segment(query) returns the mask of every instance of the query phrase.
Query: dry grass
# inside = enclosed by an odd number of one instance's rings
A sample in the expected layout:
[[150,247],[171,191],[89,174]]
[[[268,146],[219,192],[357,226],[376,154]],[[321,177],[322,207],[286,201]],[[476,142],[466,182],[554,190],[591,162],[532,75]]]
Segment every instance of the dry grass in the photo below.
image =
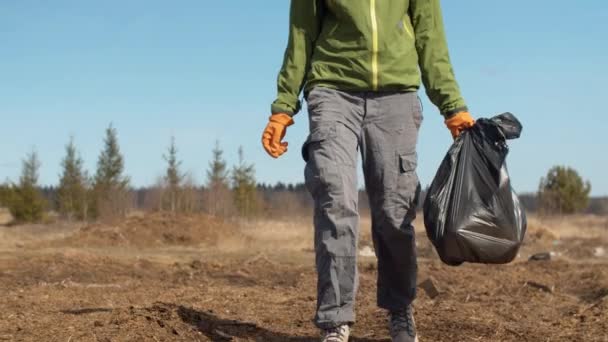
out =
[[0,251],[7,250],[12,250],[16,248],[19,248],[25,244],[51,240],[62,239],[72,235],[78,231],[83,225],[82,223],[54,223],[53,225],[37,224],[28,224],[16,226],[4,227],[0,226]]
[[0,206],[0,226],[9,224],[13,221],[13,217],[10,212],[7,208],[1,208]]
[[[243,237],[256,247],[275,249],[308,250],[313,249],[314,229],[312,217],[296,217],[288,220],[284,219],[268,219],[246,220],[238,221],[237,225]],[[362,246],[371,245],[371,218],[364,216],[360,218],[359,231],[360,243]],[[415,226],[423,232],[424,228],[421,221]]]
[[294,249],[298,250],[311,249],[313,242],[313,227],[311,218],[296,217],[290,220],[274,220],[270,219],[242,220],[238,222],[239,229],[242,237],[255,242],[255,246],[264,249]]
[[603,239],[608,239],[608,217],[604,216],[586,215],[574,215],[572,216],[563,216],[545,217],[533,216],[528,219],[528,223],[531,233],[541,230],[547,231],[554,235],[555,239],[579,238],[592,239],[598,238]]
[[[189,248],[217,249],[227,252],[252,251],[313,251],[314,231],[312,217],[299,216],[286,219],[262,219],[229,221],[221,224],[202,216],[184,217],[168,225],[165,219],[152,215],[139,216],[128,219],[126,226],[121,228],[124,234],[131,232],[134,240],[151,239],[148,235],[160,236],[164,233],[181,234],[189,239]],[[563,217],[546,217],[530,216],[528,221],[527,241],[544,241],[548,244],[556,240],[580,239],[604,241],[608,244],[608,217],[582,215]],[[0,227],[0,251],[8,251],[20,248],[25,244],[35,243],[39,241],[58,241],[76,237],[90,231],[83,231],[83,224],[72,224],[57,222],[51,225],[25,225],[9,227]],[[362,216],[360,222],[360,247],[371,246],[371,221],[369,216]],[[424,243],[426,235],[422,217],[420,213],[414,224],[419,242]],[[101,232],[110,229],[118,230],[115,226],[95,225],[95,229]],[[205,234],[211,234],[217,237],[203,244]],[[70,245],[79,246],[83,244],[76,243]],[[111,247],[119,247],[112,243]],[[153,231],[159,231],[154,235]]]

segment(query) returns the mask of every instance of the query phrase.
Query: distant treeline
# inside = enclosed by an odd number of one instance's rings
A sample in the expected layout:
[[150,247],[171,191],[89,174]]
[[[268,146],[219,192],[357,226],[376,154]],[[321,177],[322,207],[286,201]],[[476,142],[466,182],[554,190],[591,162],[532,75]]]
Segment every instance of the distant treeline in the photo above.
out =
[[[131,183],[119,145],[117,132],[113,125],[108,125],[95,170],[87,170],[73,138],[66,144],[64,158],[57,163],[62,167],[56,187],[42,187],[38,184],[39,172],[41,165],[37,152],[33,150],[23,159],[21,175],[18,180],[8,180],[0,185],[0,207],[8,208],[15,222],[42,222],[56,218],[87,221],[121,219],[134,210],[170,212],[174,214],[200,212],[222,217],[251,217],[268,216],[277,217],[310,216],[313,208],[313,202],[304,184],[261,184],[256,180],[255,165],[246,161],[242,146],[238,151],[238,162],[228,166],[218,141],[212,148],[212,157],[205,172],[206,179],[198,184],[193,175],[182,170],[175,138],[171,138],[164,153],[159,152],[159,158],[166,162],[164,170],[155,183],[141,188],[135,188]],[[591,184],[580,176],[576,170],[566,166],[554,166],[540,181],[538,193],[522,195],[521,199],[528,212],[539,212],[544,215],[581,213],[608,214],[608,198],[589,198]],[[359,191],[359,208],[362,214],[369,213],[369,204],[365,191]],[[418,210],[422,208],[425,196],[425,190],[419,196]]]
[[[303,182],[294,184],[279,182],[275,184],[256,184],[260,215],[286,216],[311,215],[314,203]],[[133,201],[133,209],[147,211],[153,211],[158,210],[158,199],[159,189],[155,187],[143,187],[131,190]],[[591,197],[587,208],[582,213],[601,215],[608,215],[608,197]],[[536,213],[541,211],[539,196],[535,194],[519,194],[520,200],[528,213]],[[205,206],[204,198],[209,190],[204,187],[196,188],[194,197],[199,198],[196,210],[209,211]],[[48,203],[57,203],[58,194],[57,187],[46,187],[40,189]],[[369,204],[366,191],[362,189],[359,193],[359,208],[362,214],[369,214]],[[417,209],[421,211],[426,193],[422,190]]]
[[[590,197],[589,202],[586,208],[581,211],[581,213],[593,214],[598,215],[608,215],[608,197]],[[519,196],[520,200],[525,208],[527,212],[535,213],[543,210],[541,203],[537,194],[521,194]]]

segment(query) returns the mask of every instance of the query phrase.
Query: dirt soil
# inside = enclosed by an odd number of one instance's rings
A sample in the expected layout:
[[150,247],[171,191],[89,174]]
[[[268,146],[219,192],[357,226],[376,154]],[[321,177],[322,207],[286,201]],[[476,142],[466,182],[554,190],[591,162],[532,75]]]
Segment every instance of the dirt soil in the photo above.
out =
[[[174,217],[159,214],[128,219],[120,224],[109,226],[99,224],[84,226],[65,224],[53,226],[0,227],[0,341],[260,341],[317,341],[318,333],[311,321],[315,307],[315,277],[311,222],[285,221],[226,222],[205,216]],[[419,341],[608,341],[608,219],[573,220],[573,226],[560,221],[533,220],[520,256],[510,265],[492,266],[467,264],[457,267],[444,266],[436,256],[423,231],[418,231],[419,283],[433,283],[439,292],[435,295],[429,286],[420,286],[415,306]],[[360,282],[357,306],[358,319],[350,341],[367,342],[387,341],[386,313],[375,307],[375,257],[359,256]],[[369,246],[368,220],[362,223],[361,246]],[[529,256],[539,252],[550,252],[551,260],[528,261]]]

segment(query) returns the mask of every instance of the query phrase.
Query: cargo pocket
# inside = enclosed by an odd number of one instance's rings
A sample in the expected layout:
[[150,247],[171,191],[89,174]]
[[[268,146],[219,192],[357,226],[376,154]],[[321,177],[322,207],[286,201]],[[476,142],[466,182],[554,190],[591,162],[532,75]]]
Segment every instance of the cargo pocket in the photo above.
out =
[[330,140],[336,136],[336,124],[326,125],[320,126],[312,130],[303,145],[301,151],[302,157],[306,163],[310,160],[310,153],[309,148],[313,147],[320,144],[324,141]]
[[317,207],[331,207],[332,201],[331,194],[337,191],[337,188],[341,181],[334,158],[336,133],[336,123],[324,124],[313,129],[302,147],[302,156],[306,163],[304,175],[306,187],[313,197]]
[[417,165],[417,155],[414,151],[414,153],[400,154],[399,157],[399,161],[400,173],[402,173],[415,172]]
[[397,190],[398,194],[398,199],[402,206],[404,206],[410,212],[415,211],[418,202],[420,191],[420,187],[418,177],[416,172],[417,164],[417,155],[414,151],[409,153],[399,154],[399,170]]

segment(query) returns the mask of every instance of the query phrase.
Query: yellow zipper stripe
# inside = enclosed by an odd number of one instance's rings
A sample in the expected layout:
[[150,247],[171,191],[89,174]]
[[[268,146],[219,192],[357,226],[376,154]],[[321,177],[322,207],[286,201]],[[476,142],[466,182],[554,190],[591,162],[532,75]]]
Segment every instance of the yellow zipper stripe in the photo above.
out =
[[378,30],[376,14],[376,0],[370,0],[370,10],[372,30],[372,88],[375,92],[378,88]]
[[409,25],[409,20],[406,18],[404,18],[403,21],[404,28],[406,32],[409,36],[409,37],[413,39],[414,38],[413,34],[410,29],[408,23]]

